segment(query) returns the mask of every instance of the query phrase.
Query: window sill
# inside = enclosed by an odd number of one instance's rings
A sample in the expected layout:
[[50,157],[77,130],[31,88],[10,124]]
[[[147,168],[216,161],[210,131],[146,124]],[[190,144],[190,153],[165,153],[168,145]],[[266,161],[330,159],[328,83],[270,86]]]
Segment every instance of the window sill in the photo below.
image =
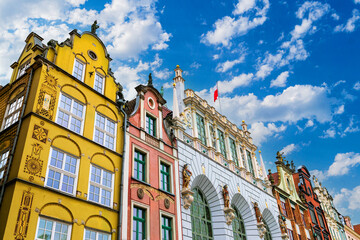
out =
[[172,196],[175,197],[175,195],[173,193],[163,190],[159,188],[158,190],[164,193]]
[[151,184],[150,184],[146,182],[133,177],[132,175],[131,179],[139,182],[146,185],[151,187]]

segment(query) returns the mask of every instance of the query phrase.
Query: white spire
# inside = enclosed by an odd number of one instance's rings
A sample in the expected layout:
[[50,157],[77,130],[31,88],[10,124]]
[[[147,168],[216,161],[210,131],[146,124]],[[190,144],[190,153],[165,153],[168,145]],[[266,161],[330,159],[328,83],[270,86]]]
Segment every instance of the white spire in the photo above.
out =
[[259,154],[261,166],[264,179],[262,180],[267,180],[268,179],[267,176],[266,170],[263,160],[261,153],[261,151],[259,151]]
[[176,87],[176,83],[173,83],[173,118],[179,117],[179,110],[177,96]]

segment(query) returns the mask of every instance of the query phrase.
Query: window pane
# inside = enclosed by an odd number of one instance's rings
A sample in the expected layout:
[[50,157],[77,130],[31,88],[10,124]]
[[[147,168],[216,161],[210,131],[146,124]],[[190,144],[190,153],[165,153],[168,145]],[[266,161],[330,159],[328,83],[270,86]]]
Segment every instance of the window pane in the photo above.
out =
[[84,67],[84,64],[77,59],[75,59],[75,63],[74,63],[75,65],[73,75],[75,77],[79,80],[82,80],[82,76]]

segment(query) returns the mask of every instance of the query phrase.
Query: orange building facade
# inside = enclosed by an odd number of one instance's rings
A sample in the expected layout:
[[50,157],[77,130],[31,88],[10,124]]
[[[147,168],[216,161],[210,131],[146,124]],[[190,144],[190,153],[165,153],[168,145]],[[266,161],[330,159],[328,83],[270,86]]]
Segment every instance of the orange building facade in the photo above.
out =
[[126,111],[128,115],[129,123],[126,142],[126,149],[124,180],[124,188],[123,192],[124,196],[123,207],[124,211],[122,217],[123,224],[122,235],[122,239],[181,239],[181,232],[179,208],[178,160],[175,140],[170,129],[172,112],[164,106],[166,102],[161,95],[152,85],[152,80],[150,75],[148,85],[140,85],[136,87],[137,97],[127,104]]

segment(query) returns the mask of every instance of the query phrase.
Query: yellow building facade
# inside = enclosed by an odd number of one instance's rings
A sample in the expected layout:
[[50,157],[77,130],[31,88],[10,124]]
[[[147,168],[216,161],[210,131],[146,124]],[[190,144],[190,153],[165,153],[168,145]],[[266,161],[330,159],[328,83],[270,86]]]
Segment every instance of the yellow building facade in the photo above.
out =
[[42,42],[43,38],[32,32],[27,38],[25,47],[17,62],[12,65],[13,73],[9,84],[0,89],[0,119],[1,123],[0,142],[0,186],[1,190],[0,221],[0,239],[117,239],[119,223],[120,189],[124,131],[124,116],[116,104],[118,87],[109,66],[111,59],[104,45],[94,32],[85,32],[80,34],[74,29],[67,40],[62,43],[52,40],[45,46]]

